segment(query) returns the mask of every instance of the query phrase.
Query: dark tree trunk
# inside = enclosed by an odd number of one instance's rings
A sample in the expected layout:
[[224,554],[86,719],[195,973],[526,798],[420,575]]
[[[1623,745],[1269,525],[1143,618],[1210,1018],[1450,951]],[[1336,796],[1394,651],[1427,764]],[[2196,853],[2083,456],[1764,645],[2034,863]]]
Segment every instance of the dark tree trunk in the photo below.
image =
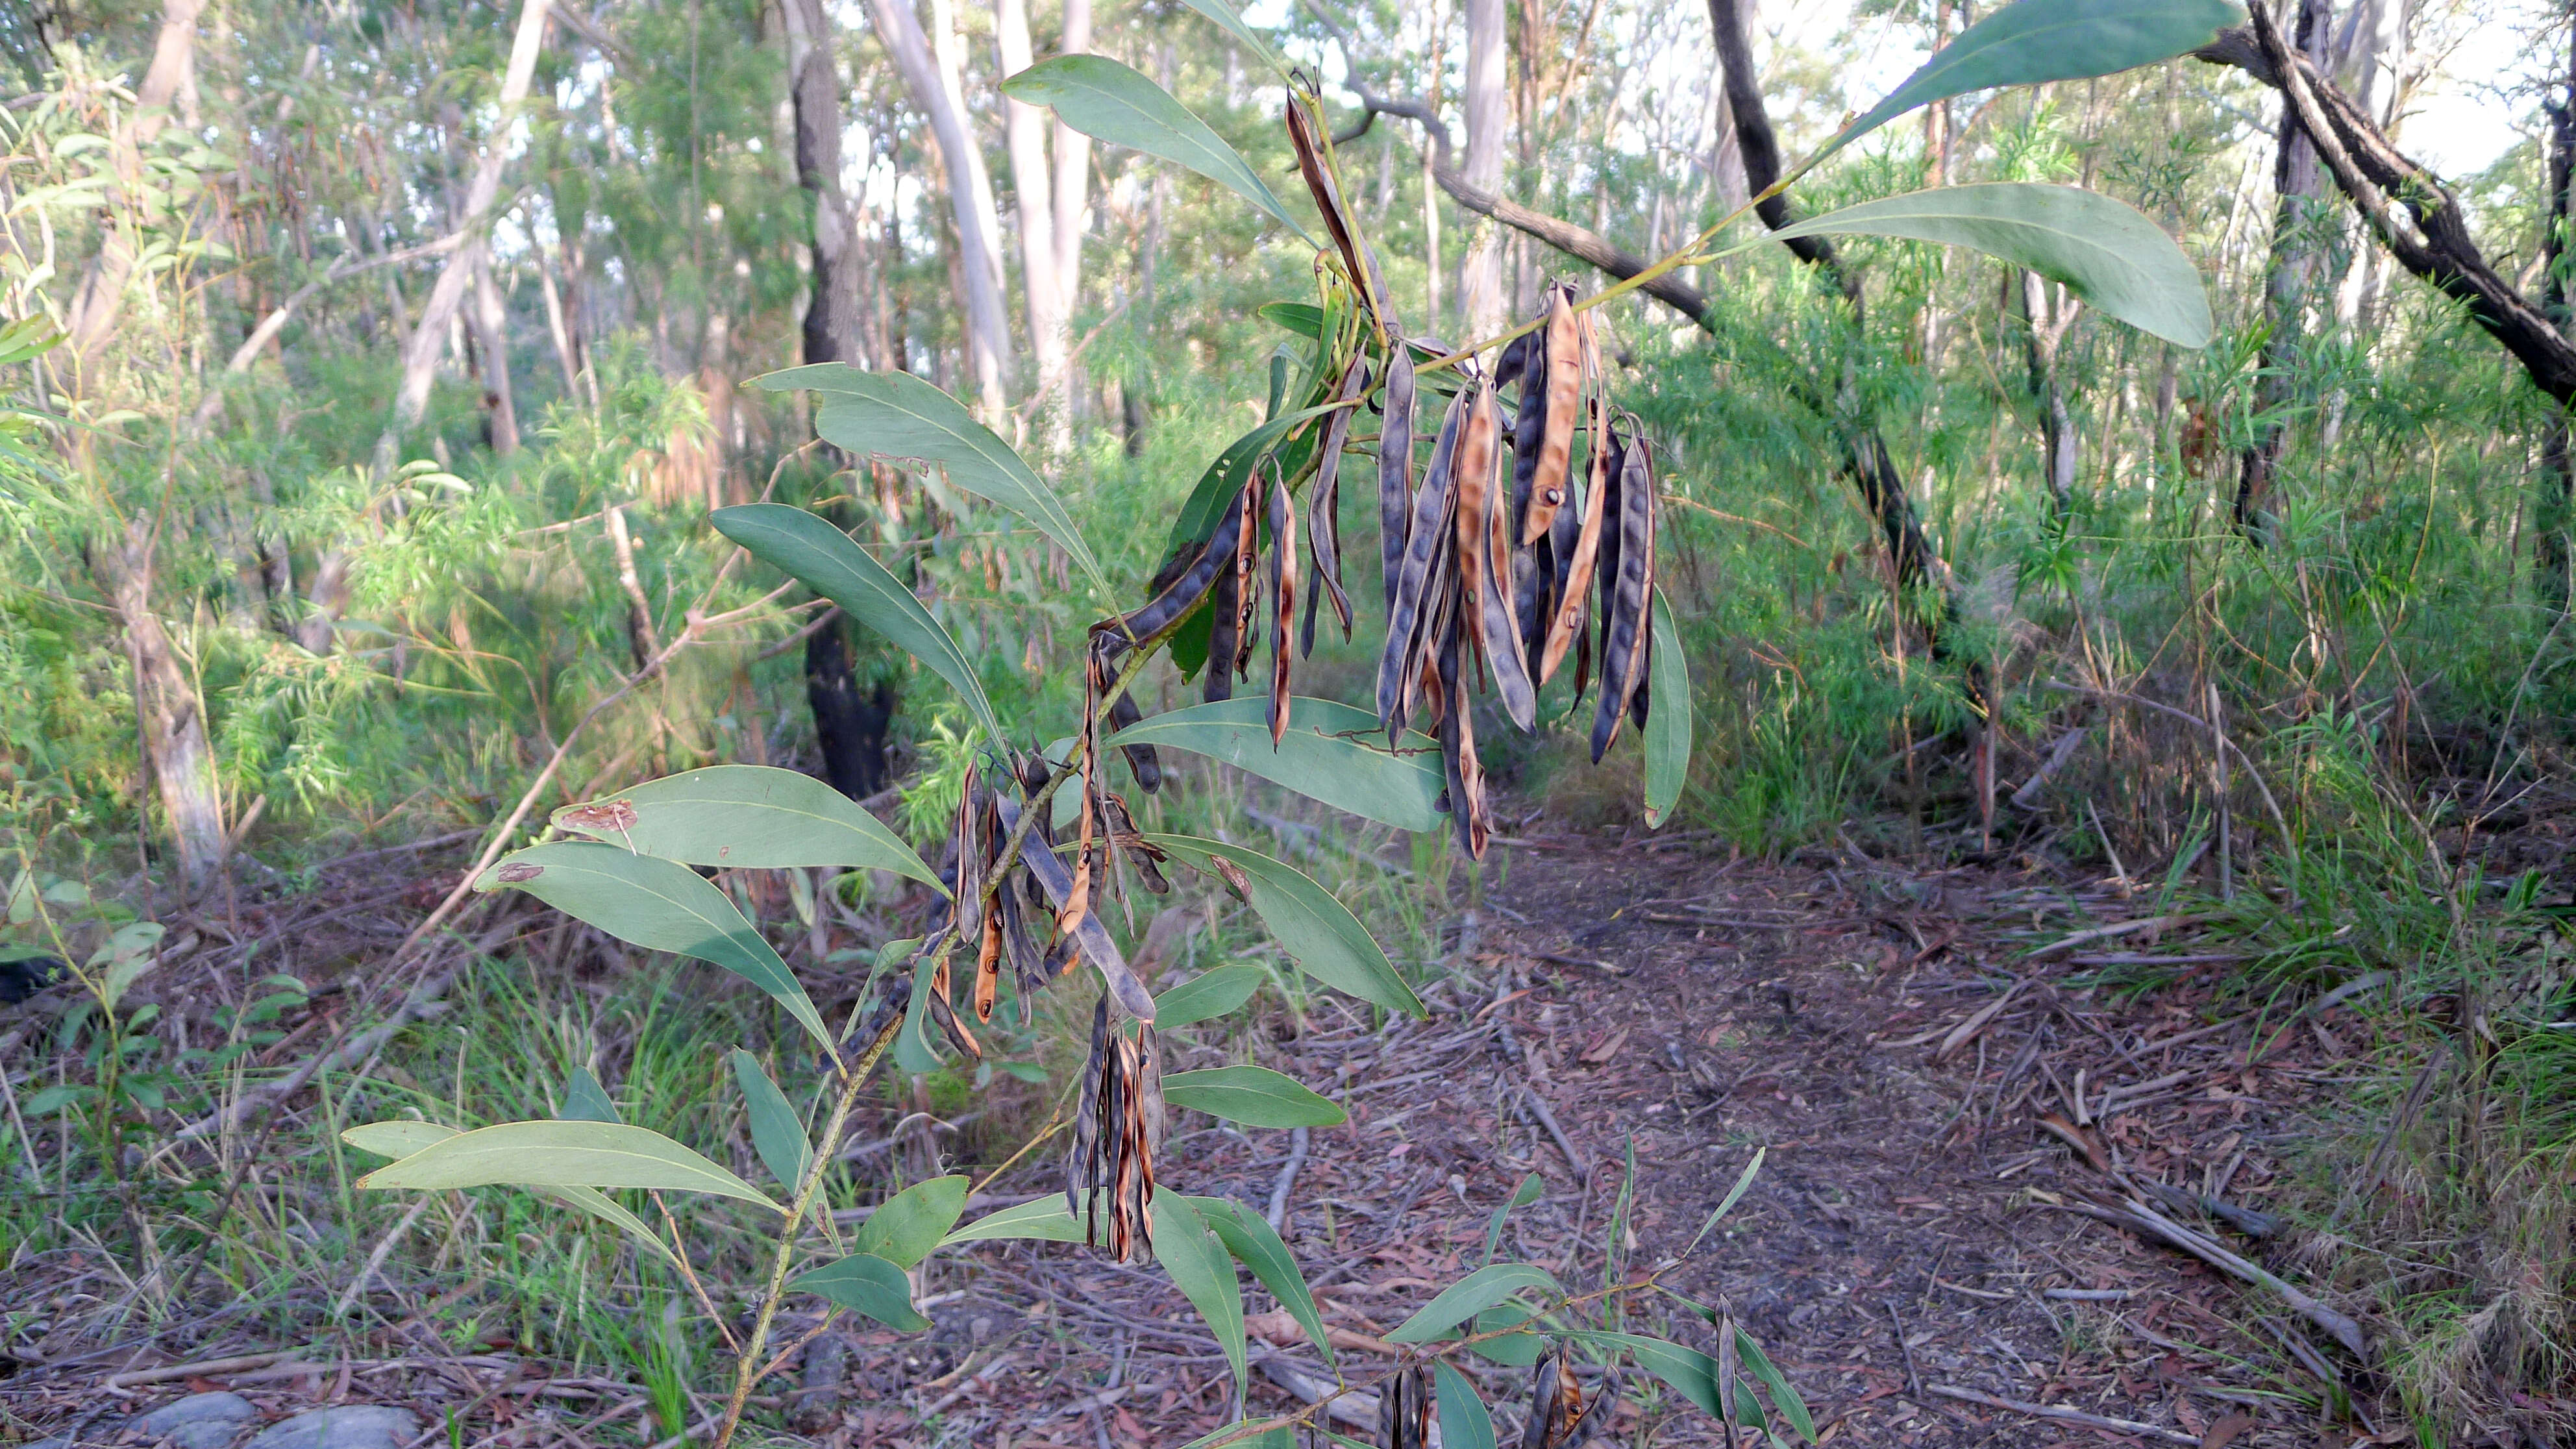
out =
[[897,701],[891,687],[881,682],[863,699],[852,666],[845,619],[837,617],[808,637],[805,661],[808,702],[815,722],[826,778],[839,791],[856,801],[882,790],[886,774],[885,737]]
[[[2550,123],[2548,158],[2549,207],[2543,245],[2544,261],[2540,305],[2545,318],[2563,334],[2568,333],[2571,314],[2568,279],[2572,180],[2576,182],[2576,35],[2570,39],[2568,94],[2547,107]],[[2564,611],[2570,602],[2570,528],[2576,521],[2576,459],[2571,459],[2570,421],[2565,403],[2552,404],[2543,443],[2542,497],[2538,511],[2535,565],[2539,595],[2553,610]]]

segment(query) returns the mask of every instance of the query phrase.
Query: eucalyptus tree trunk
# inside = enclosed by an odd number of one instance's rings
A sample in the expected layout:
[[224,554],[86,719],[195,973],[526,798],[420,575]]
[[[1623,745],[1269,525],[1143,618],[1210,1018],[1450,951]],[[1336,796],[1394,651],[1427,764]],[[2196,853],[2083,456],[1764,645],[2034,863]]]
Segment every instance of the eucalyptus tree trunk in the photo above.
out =
[[[2240,453],[2240,477],[2233,513],[2236,528],[2250,540],[2259,542],[2270,515],[2269,499],[2286,441],[2286,429],[2278,415],[2295,394],[2294,368],[2302,333],[2302,313],[2318,262],[2314,235],[2320,176],[2317,151],[2286,100],[2278,127],[2274,176],[2276,205],[2265,306],[2268,329],[2261,351],[2256,393],[2256,436]],[[2294,44],[2312,60],[2322,63],[2330,23],[2329,0],[2294,0],[2298,7]]]
[[[1047,147],[1048,116],[1040,108],[1006,97],[1003,102],[1006,138],[1018,208],[1024,301],[1036,373],[1034,384],[1043,389],[1058,384],[1069,346],[1067,302],[1061,291],[1060,254],[1055,235],[1056,212]],[[1005,77],[1027,69],[1033,61],[1026,0],[995,0],[994,8],[1000,64]],[[1070,444],[1063,408],[1056,408],[1054,434],[1059,446]]]
[[[1511,108],[1506,86],[1506,0],[1465,0],[1467,59],[1464,79],[1465,141],[1462,176],[1470,186],[1489,195],[1499,191],[1504,157],[1503,142]],[[1501,231],[1490,218],[1479,217],[1471,227],[1460,274],[1460,301],[1468,334],[1478,340],[1501,332],[1506,320]]]
[[[1065,309],[1068,322],[1081,303],[1081,242],[1087,228],[1091,138],[1057,120],[1052,129],[1053,181],[1053,236],[1056,248],[1057,291]],[[1088,53],[1091,47],[1092,0],[1064,0],[1059,54]]]
[[150,523],[137,517],[90,540],[87,560],[95,581],[109,599],[123,627],[132,675],[140,748],[170,832],[184,889],[194,894],[220,867],[228,845],[210,745],[198,692],[153,604],[154,552]]
[[2054,515],[2063,518],[2071,509],[2080,453],[2080,436],[2072,420],[2060,366],[2062,342],[2076,315],[2077,302],[2033,271],[2018,272],[2019,310],[2023,326],[2028,387],[2038,413],[2042,444],[2042,476]]
[[[2548,205],[2544,234],[2540,308],[2550,324],[2566,335],[2576,311],[2570,307],[2571,227],[2576,197],[2576,35],[2571,35],[2567,63],[2567,95],[2547,106],[2550,130],[2547,158]],[[2570,422],[2566,403],[2553,401],[2543,435],[2543,461],[2534,558],[2539,597],[2555,611],[2566,611],[2570,600],[2571,527],[2576,527],[2576,456],[2571,456]]]
[[789,57],[789,81],[794,123],[796,172],[811,213],[810,294],[802,325],[803,362],[858,361],[859,277],[862,259],[854,213],[841,189],[842,155],[841,85],[832,58],[831,27],[820,0],[782,0]]
[[[197,24],[206,0],[165,0],[153,58],[135,94],[135,104],[111,138],[111,152],[121,188],[141,185],[145,181],[141,153],[165,128],[173,105],[194,114],[194,54]],[[135,210],[130,199],[121,199],[101,209],[106,233],[74,296],[67,319],[68,340],[76,363],[84,374],[94,367],[116,330],[126,290],[145,244],[130,222]]]
[[998,270],[986,262],[997,257],[998,228],[987,183],[979,189],[974,180],[983,174],[982,159],[960,100],[955,101],[909,0],[869,0],[870,12],[883,43],[894,58],[920,108],[928,117],[948,178],[949,201],[965,263],[958,268],[965,305],[970,370],[977,389],[979,411],[988,425],[1001,425],[1007,408],[1003,380],[1009,354],[1008,323]]
[[475,267],[472,281],[475,297],[472,320],[481,367],[489,444],[496,455],[505,457],[517,452],[520,440],[508,360],[508,340],[505,302],[492,274],[491,259],[487,248]]

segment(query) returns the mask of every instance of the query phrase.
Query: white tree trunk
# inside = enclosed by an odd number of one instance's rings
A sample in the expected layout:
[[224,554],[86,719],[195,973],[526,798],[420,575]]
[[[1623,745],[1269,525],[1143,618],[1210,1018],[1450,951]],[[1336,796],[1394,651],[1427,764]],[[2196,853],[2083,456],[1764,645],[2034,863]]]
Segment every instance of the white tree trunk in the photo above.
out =
[[[198,20],[206,0],[165,0],[152,62],[135,94],[135,106],[111,141],[120,182],[128,187],[142,184],[141,148],[157,138],[175,101],[185,112],[194,112],[193,50]],[[121,219],[133,213],[131,204],[107,207],[108,230],[74,297],[68,316],[68,338],[77,362],[85,372],[95,362],[113,334],[141,247]]]
[[[1056,249],[1057,287],[1069,319],[1080,303],[1081,241],[1088,228],[1088,192],[1091,138],[1057,121],[1053,129],[1053,232]],[[1087,53],[1091,47],[1092,9],[1090,0],[1064,0],[1061,54]]]
[[493,276],[487,248],[474,272],[475,306],[473,310],[474,331],[481,362],[492,450],[498,455],[507,457],[518,450],[520,439],[509,367],[505,302]]
[[183,884],[192,894],[219,869],[228,845],[211,749],[199,699],[191,679],[152,604],[153,550],[148,522],[137,517],[117,533],[104,532],[89,545],[92,575],[111,601],[126,633],[140,741],[174,843]]
[[[479,234],[448,255],[403,354],[403,369],[392,421],[377,446],[378,473],[390,470],[401,435],[419,424],[425,413],[440,351],[477,268],[488,264],[488,242]],[[511,118],[527,97],[545,29],[549,0],[524,0],[498,99],[499,116],[471,178],[458,231],[473,234],[481,229],[495,202],[506,161]]]
[[[1055,211],[1046,142],[1047,116],[1040,108],[1006,97],[1003,102],[1007,144],[1017,196],[1026,318],[1036,367],[1036,385],[1042,389],[1056,383],[1067,353],[1068,312],[1060,289],[1059,252],[1055,238]],[[1026,0],[995,0],[996,31],[1002,73],[1008,77],[1028,68],[1033,61]]]
[[972,264],[958,267],[967,313],[968,352],[984,422],[999,427],[1007,410],[1002,376],[1009,353],[1007,316],[998,271],[983,262],[998,255],[994,240],[998,233],[988,183],[979,189],[973,180],[983,175],[982,160],[963,113],[962,100],[955,103],[909,0],[870,0],[870,11],[883,42],[894,57],[918,103],[927,114],[949,176],[950,201],[962,249]]
[[[1499,193],[1510,107],[1505,85],[1506,35],[1506,0],[1466,0],[1467,57],[1464,100],[1466,135],[1463,175],[1469,185],[1488,194]],[[1492,219],[1479,217],[1472,226],[1460,278],[1460,298],[1471,339],[1479,340],[1500,333],[1506,321],[1501,235]]]

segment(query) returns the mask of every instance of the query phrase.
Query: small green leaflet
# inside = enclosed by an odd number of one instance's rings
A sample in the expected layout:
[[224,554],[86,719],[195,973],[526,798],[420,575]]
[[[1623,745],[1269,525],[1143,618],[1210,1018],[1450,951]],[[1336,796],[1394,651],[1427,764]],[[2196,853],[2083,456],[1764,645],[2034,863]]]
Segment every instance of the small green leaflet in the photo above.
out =
[[2024,182],[1992,182],[1936,188],[1863,202],[1768,233],[1765,242],[1828,234],[1885,236],[1967,246],[2064,284],[2096,309],[2182,347],[2197,349],[2208,343],[2213,325],[2202,279],[2180,247],[2156,223],[2123,202],[2081,188]]
[[853,1250],[874,1255],[905,1269],[915,1266],[940,1244],[962,1213],[967,1200],[969,1180],[960,1174],[918,1182],[877,1207],[852,1235]]
[[945,679],[960,695],[990,740],[1005,739],[972,661],[902,583],[838,529],[807,511],[782,505],[757,503],[716,510],[709,517],[718,531],[770,565],[806,584]]
[[1497,1306],[1517,1292],[1534,1291],[1556,1296],[1562,1293],[1550,1274],[1532,1264],[1506,1263],[1481,1267],[1450,1286],[1385,1337],[1388,1342],[1403,1344],[1431,1342],[1484,1310]]
[[1167,1074],[1162,1080],[1163,1098],[1168,1105],[1193,1108],[1250,1127],[1285,1128],[1339,1125],[1348,1119],[1343,1108],[1281,1073],[1253,1065],[1240,1065]]
[[932,1326],[914,1307],[910,1299],[910,1284],[902,1268],[885,1259],[861,1251],[800,1275],[788,1284],[789,1290],[809,1292],[903,1332],[916,1332]]
[[1649,671],[1650,710],[1644,733],[1645,779],[1645,819],[1650,828],[1664,823],[1677,803],[1687,776],[1692,743],[1694,708],[1686,655],[1668,603],[1659,588],[1652,595]]
[[1323,337],[1324,314],[1322,309],[1312,304],[1278,301],[1265,304],[1255,310],[1257,316],[1292,333],[1319,340]]
[[1287,226],[1312,246],[1317,245],[1245,159],[1200,119],[1148,77],[1104,55],[1076,54],[1055,56],[1001,82],[1004,95],[1027,104],[1050,107],[1067,126],[1102,141],[1127,146],[1182,165],[1229,188]]
[[777,1210],[777,1205],[741,1178],[667,1137],[642,1128],[595,1122],[527,1121],[492,1126],[447,1137],[361,1178],[356,1186],[371,1189],[434,1189],[484,1186],[635,1188],[700,1192],[736,1198]]
[[802,1183],[814,1157],[804,1126],[792,1105],[749,1052],[736,1048],[730,1052],[730,1062],[745,1100],[755,1151],[773,1178],[792,1194]]
[[1221,1241],[1212,1234],[1188,1199],[1166,1187],[1156,1187],[1151,1203],[1152,1235],[1156,1257],[1215,1334],[1233,1369],[1237,1401],[1241,1399],[1246,1379],[1248,1349],[1242,1299],[1230,1259]]
[[1222,761],[1350,814],[1408,831],[1427,832],[1449,828],[1446,815],[1434,807],[1446,785],[1437,742],[1429,736],[1409,731],[1402,751],[1387,750],[1375,713],[1321,698],[1292,697],[1288,727],[1274,748],[1268,725],[1267,695],[1203,703],[1148,716],[1111,737],[1111,745],[1146,744],[1176,748]]
[[755,379],[757,385],[772,391],[811,389],[821,395],[815,430],[828,442],[860,456],[921,459],[940,465],[952,485],[1002,506],[1037,528],[1082,567],[1104,594],[1110,591],[1076,524],[1055,492],[1006,444],[953,397],[918,376],[895,370],[872,372],[843,363],[823,363],[788,369]]
[[1187,1199],[1234,1257],[1244,1263],[1299,1324],[1330,1367],[1336,1357],[1315,1300],[1289,1250],[1269,1222],[1258,1213],[1229,1199],[1196,1196]]
[[2210,42],[2221,29],[2246,19],[2242,7],[2227,0],[2018,0],[1993,12],[1961,33],[1883,100],[1848,125],[1807,164],[1807,170],[1855,140],[1913,108],[1973,91],[2108,75],[2186,54]]
[[1428,1013],[1351,911],[1303,873],[1271,857],[1222,842],[1177,835],[1151,834],[1146,840],[1194,868],[1222,876],[1215,862],[1223,860],[1241,873],[1253,908],[1283,948],[1302,969],[1325,984],[1387,1008],[1420,1017]]
[[1235,1010],[1269,979],[1268,971],[1259,966],[1238,963],[1211,968],[1155,997],[1155,1019],[1158,1029],[1164,1031],[1220,1016]]
[[622,1120],[602,1084],[589,1067],[576,1067],[567,1080],[557,1117],[564,1120],[582,1120],[615,1123]]
[[943,890],[934,871],[888,826],[823,781],[792,770],[750,765],[719,765],[647,782],[614,796],[556,810],[553,823],[641,853],[694,865],[723,868],[868,868],[888,870]]
[[[1173,547],[1201,542],[1210,536],[1233,498],[1242,492],[1260,458],[1269,453],[1281,439],[1311,421],[1337,410],[1334,404],[1324,403],[1276,416],[1231,442],[1207,468],[1181,507],[1168,543]],[[1296,468],[1284,466],[1294,455],[1283,455],[1283,470],[1293,475]]]
[[478,892],[508,887],[526,891],[551,906],[636,946],[691,956],[737,973],[777,1000],[829,1052],[835,1041],[795,975],[722,892],[687,866],[599,842],[560,842],[528,848],[505,857],[474,883]]

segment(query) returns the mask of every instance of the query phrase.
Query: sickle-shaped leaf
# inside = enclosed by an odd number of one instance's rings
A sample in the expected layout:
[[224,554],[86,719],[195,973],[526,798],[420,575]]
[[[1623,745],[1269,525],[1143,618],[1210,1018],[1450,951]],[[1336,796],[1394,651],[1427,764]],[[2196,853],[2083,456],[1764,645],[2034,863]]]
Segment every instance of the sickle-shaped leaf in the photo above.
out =
[[903,1269],[886,1259],[861,1252],[801,1274],[789,1283],[789,1289],[814,1293],[839,1306],[853,1310],[901,1332],[916,1332],[932,1326],[912,1305],[909,1282]]
[[643,1128],[595,1122],[527,1121],[497,1125],[450,1136],[358,1180],[357,1187],[373,1189],[439,1189],[501,1184],[537,1188],[592,1187],[692,1191],[736,1198],[778,1210],[777,1205],[738,1176],[669,1138]]
[[758,386],[775,391],[810,389],[820,394],[815,430],[827,441],[857,456],[925,460],[940,465],[952,485],[993,502],[1024,519],[1060,547],[1106,592],[1108,588],[1086,543],[1062,501],[1009,446],[951,396],[929,382],[903,371],[870,371],[843,363],[820,363],[784,370],[755,379]]
[[1668,817],[1679,798],[1686,779],[1692,744],[1694,710],[1687,661],[1668,603],[1659,589],[1652,598],[1649,682],[1651,705],[1643,740],[1645,763],[1645,817],[1649,827],[1658,826]]
[[1443,1449],[1496,1449],[1497,1441],[1491,1418],[1471,1382],[1444,1358],[1433,1362],[1436,1400]]
[[2183,55],[2210,42],[2222,28],[2245,20],[2244,8],[2227,0],[2017,0],[1967,28],[1883,100],[1848,125],[1810,162],[1810,166],[1892,119],[1919,106],[1972,91],[2107,75]]
[[902,583],[843,533],[812,513],[785,505],[756,503],[717,510],[709,516],[716,529],[757,557],[802,582],[933,670],[955,687],[991,740],[1004,738],[982,684],[966,654]]
[[1586,1342],[1628,1351],[1640,1367],[1658,1377],[1704,1412],[1721,1418],[1725,1417],[1719,1393],[1719,1365],[1710,1355],[1689,1347],[1643,1336],[1603,1331],[1575,1331],[1566,1335]]
[[1222,1015],[1236,1009],[1269,979],[1268,972],[1260,966],[1240,962],[1211,968],[1155,997],[1155,1018],[1158,1029],[1166,1031]]
[[1229,1199],[1192,1196],[1188,1200],[1235,1258],[1243,1262],[1305,1331],[1329,1367],[1335,1363],[1335,1355],[1315,1299],[1287,1246],[1263,1216]]
[[1080,1243],[1086,1241],[1085,1225],[1068,1210],[1063,1192],[1055,1192],[997,1211],[963,1227],[955,1229],[940,1240],[940,1248],[979,1240],[1030,1240]]
[[[680,1262],[670,1246],[642,1219],[594,1187],[561,1185],[531,1188],[539,1194],[615,1225],[677,1267]],[[368,1152],[402,1159],[462,1133],[457,1129],[424,1122],[391,1121],[350,1128],[342,1133],[343,1140]],[[594,1093],[598,1091],[595,1078],[582,1068],[567,1091],[568,1101],[579,1092],[579,1083],[587,1078]],[[613,1115],[607,1118],[575,1118],[568,1115],[565,1120],[615,1120]]]
[[852,1235],[853,1250],[871,1254],[909,1270],[939,1245],[962,1213],[968,1196],[969,1180],[960,1174],[915,1183],[877,1207]]
[[1239,873],[1251,905],[1289,956],[1310,975],[1329,986],[1393,1010],[1423,1018],[1428,1013],[1351,911],[1304,874],[1270,856],[1222,842],[1177,835],[1147,835],[1150,842],[1196,869],[1224,876],[1217,862],[1222,860]]
[[1109,744],[1167,746],[1217,759],[1343,811],[1412,832],[1446,829],[1448,819],[1434,807],[1446,784],[1437,741],[1416,731],[1407,736],[1402,753],[1386,750],[1376,714],[1333,701],[1299,696],[1291,700],[1288,726],[1275,749],[1269,735],[1267,697],[1249,697],[1196,705],[1151,716],[1113,735]]
[[814,1157],[811,1145],[795,1109],[751,1054],[736,1047],[730,1054],[730,1062],[745,1100],[755,1151],[772,1176],[792,1194],[801,1185]]
[[1072,53],[1045,60],[1001,82],[1003,94],[1026,104],[1049,107],[1070,128],[1105,142],[1127,146],[1182,165],[1229,188],[1316,245],[1252,167],[1212,129],[1150,78],[1106,56]]
[[870,868],[890,871],[944,890],[935,873],[901,838],[874,816],[824,782],[792,770],[750,765],[719,765],[654,780],[608,798],[556,810],[552,823],[643,853],[693,865],[726,868]]
[[[1230,443],[1209,466],[1182,505],[1168,542],[1170,547],[1203,541],[1212,533],[1232,499],[1243,490],[1259,460],[1285,436],[1310,420],[1332,413],[1338,405],[1327,402],[1276,416]],[[1283,465],[1295,455],[1283,454]],[[1295,468],[1282,468],[1293,477]]]
[[1283,1074],[1259,1066],[1237,1065],[1169,1074],[1162,1079],[1163,1098],[1168,1105],[1193,1108],[1245,1126],[1267,1128],[1334,1126],[1348,1120],[1345,1109]]
[[1211,1232],[1186,1197],[1160,1185],[1153,1192],[1151,1211],[1155,1256],[1214,1333],[1234,1372],[1237,1401],[1241,1399],[1246,1379],[1248,1350],[1242,1298],[1230,1259],[1221,1241]]
[[1450,1286],[1385,1337],[1387,1342],[1405,1344],[1429,1342],[1441,1337],[1460,1324],[1523,1290],[1556,1294],[1561,1292],[1551,1274],[1531,1264],[1506,1263],[1479,1268]]
[[830,1052],[835,1040],[796,977],[723,892],[685,865],[603,843],[558,841],[507,855],[474,883],[478,892],[508,887],[524,890],[559,910],[637,946],[690,956],[731,970],[771,995]]
[[1770,240],[1825,234],[1877,235],[1967,246],[2065,284],[2090,305],[2155,336],[2192,349],[2207,344],[2213,324],[2201,278],[2179,246],[2151,220],[2124,203],[2080,188],[2034,183],[1996,182],[1929,189],[1870,201],[1802,221],[1770,234]]

